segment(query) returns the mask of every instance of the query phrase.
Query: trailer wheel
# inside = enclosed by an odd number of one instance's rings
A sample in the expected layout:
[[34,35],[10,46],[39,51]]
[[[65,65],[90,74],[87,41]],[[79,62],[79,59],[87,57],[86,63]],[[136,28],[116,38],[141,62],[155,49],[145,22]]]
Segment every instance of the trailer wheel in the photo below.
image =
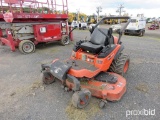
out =
[[87,106],[88,105],[91,98],[91,92],[87,89],[83,89],[80,91],[78,91],[73,94],[72,99],[72,103],[74,106],[75,107],[81,109]]
[[35,52],[35,45],[32,41],[28,40],[24,40],[20,42],[19,45],[19,49],[21,53],[26,54],[32,53]]
[[67,35],[63,35],[65,36],[62,36],[62,38],[60,42],[63,46],[68,45],[70,42],[69,37]]
[[55,78],[50,72],[44,71],[43,73],[42,80],[44,84],[48,85],[54,82],[55,82]]
[[124,75],[128,70],[130,61],[129,56],[122,53],[121,52],[119,56],[115,61],[114,59],[109,69],[110,72],[114,72],[123,76],[124,76]]

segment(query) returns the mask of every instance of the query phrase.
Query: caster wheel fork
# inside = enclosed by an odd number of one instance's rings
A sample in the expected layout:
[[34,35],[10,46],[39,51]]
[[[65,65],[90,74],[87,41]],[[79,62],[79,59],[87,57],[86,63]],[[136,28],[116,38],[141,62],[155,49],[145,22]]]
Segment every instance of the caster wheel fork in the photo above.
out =
[[99,103],[99,107],[102,109],[107,105],[107,101],[102,99]]

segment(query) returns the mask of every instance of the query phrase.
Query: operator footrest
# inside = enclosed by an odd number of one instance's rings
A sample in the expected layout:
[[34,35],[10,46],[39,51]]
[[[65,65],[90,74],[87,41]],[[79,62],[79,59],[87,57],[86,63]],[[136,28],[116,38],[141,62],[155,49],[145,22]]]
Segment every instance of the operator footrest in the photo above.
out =
[[107,82],[113,84],[117,82],[117,77],[113,75],[106,72],[102,72],[98,74],[95,78],[95,80],[103,82]]

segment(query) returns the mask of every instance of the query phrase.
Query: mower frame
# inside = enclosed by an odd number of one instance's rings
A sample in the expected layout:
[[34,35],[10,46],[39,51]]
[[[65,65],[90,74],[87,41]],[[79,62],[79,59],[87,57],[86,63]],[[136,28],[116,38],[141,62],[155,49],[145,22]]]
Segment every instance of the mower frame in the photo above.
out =
[[[75,92],[72,97],[72,102],[75,107],[79,108],[83,108],[88,104],[91,97],[91,95],[96,97],[102,99],[99,105],[102,109],[104,107],[107,102],[106,101],[106,100],[111,101],[116,101],[120,100],[125,93],[126,91],[126,81],[124,77],[120,73],[108,72],[109,69],[114,60],[121,57],[122,58],[121,62],[123,63],[123,67],[122,72],[125,73],[127,72],[129,65],[129,57],[125,55],[123,57],[121,51],[122,51],[124,47],[121,47],[121,43],[120,38],[121,40],[122,33],[130,22],[130,19],[122,29],[118,31],[119,37],[119,38],[114,37],[114,45],[111,45],[110,41],[107,49],[114,49],[108,53],[104,58],[99,58],[97,54],[88,53],[80,48],[74,52],[74,48],[70,59],[65,61],[66,62],[61,62],[57,59],[53,60],[52,64],[42,65],[42,72],[46,73],[43,77],[44,84],[45,83],[52,83],[54,79],[50,79],[49,75],[53,76],[55,77],[62,82],[63,88],[67,91],[73,91]],[[108,19],[128,19],[131,17],[104,17],[106,18],[102,18],[90,32],[92,33],[93,31],[103,20]],[[80,44],[84,42],[85,41],[79,41],[81,42],[77,44]],[[78,68],[78,66],[82,67],[83,68]],[[90,67],[85,67],[88,65]],[[47,71],[48,75],[46,75]]]

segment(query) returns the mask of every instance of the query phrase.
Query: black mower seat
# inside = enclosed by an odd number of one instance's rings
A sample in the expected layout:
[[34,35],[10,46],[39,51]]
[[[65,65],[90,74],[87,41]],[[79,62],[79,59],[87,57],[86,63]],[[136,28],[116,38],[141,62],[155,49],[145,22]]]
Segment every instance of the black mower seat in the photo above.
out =
[[92,53],[96,53],[95,54],[100,52],[102,49],[103,48],[102,45],[98,45],[94,44],[89,41],[89,42],[82,43],[81,46],[82,49],[88,51]]
[[81,48],[86,51],[88,51],[95,54],[99,53],[103,48],[103,46],[106,46],[109,38],[105,35],[108,35],[108,31],[107,29],[99,28],[95,28],[92,34],[91,33],[91,38],[89,42],[85,42],[81,44],[80,48]]

